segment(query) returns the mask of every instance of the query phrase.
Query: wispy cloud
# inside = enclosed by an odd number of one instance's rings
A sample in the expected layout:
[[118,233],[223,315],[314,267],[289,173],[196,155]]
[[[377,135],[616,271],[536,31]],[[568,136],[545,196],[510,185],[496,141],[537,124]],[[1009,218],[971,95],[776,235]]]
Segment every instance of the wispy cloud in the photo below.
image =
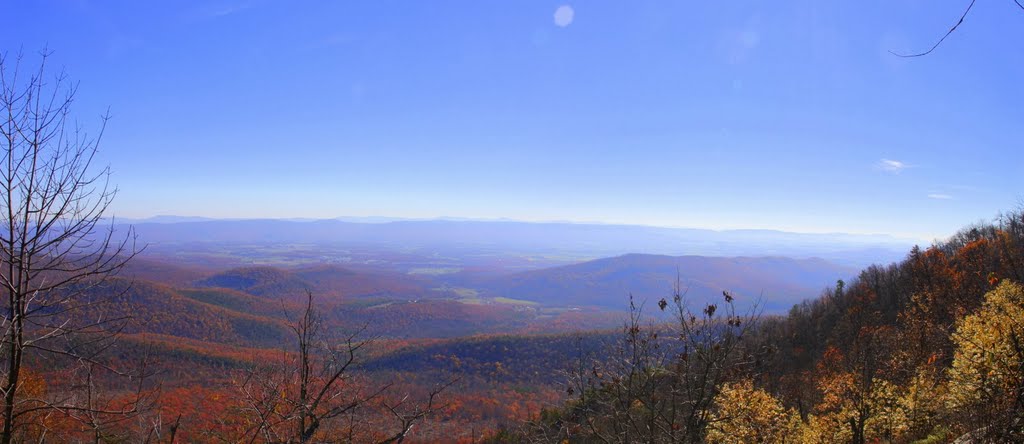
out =
[[882,158],[876,165],[876,168],[882,171],[894,174],[898,174],[910,166],[904,162],[896,160]]
[[931,199],[944,200],[949,200],[954,199],[954,197],[948,194],[938,193],[931,193],[926,196]]

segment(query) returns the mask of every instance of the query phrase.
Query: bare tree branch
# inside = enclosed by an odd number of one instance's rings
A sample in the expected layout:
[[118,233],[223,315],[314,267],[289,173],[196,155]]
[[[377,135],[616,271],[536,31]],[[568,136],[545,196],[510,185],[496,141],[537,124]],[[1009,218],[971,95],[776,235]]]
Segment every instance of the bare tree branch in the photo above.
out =
[[[926,51],[918,53],[904,54],[899,53],[889,50],[889,53],[899,57],[908,58],[918,57],[927,55],[932,52],[963,23],[965,19],[975,4],[976,0],[972,0],[964,12],[960,15],[959,19],[935,44]],[[1013,0],[1020,6],[1024,9],[1019,0]]]
[[[111,409],[95,407],[92,394],[99,394],[91,374],[94,369],[114,370],[99,361],[98,356],[112,345],[123,327],[124,316],[94,318],[87,309],[104,298],[100,295],[109,279],[137,254],[134,232],[117,233],[112,224],[105,230],[106,214],[118,190],[110,184],[110,168],[94,165],[110,112],[101,116],[99,131],[92,137],[74,121],[71,112],[77,88],[62,70],[50,78],[47,74],[48,52],[44,49],[37,69],[23,69],[23,55],[16,55],[0,54],[0,188],[4,192],[0,199],[0,349],[0,417],[3,421],[0,444],[13,442],[19,419],[43,410],[51,410],[72,418],[92,418],[93,427],[110,423],[96,420],[102,416],[130,417],[135,409]],[[84,388],[90,396],[22,399],[23,376],[28,359],[58,359],[88,367]]]

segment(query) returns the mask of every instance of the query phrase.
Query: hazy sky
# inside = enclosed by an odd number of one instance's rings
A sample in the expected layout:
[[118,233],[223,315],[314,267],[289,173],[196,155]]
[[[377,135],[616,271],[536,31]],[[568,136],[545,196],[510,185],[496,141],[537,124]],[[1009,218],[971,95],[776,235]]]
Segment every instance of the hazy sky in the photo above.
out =
[[101,149],[121,190],[115,206],[117,216],[140,217],[163,214],[233,217],[440,216],[617,222],[677,226],[889,233],[931,238],[1016,207],[1024,196],[1024,13],[1011,0],[979,2],[961,28],[927,58],[901,59],[886,52],[925,50],[954,23],[968,1],[586,1],[383,1],[345,2],[1,1],[0,49],[31,52],[47,44],[55,53],[51,61],[81,82],[77,112],[87,126],[109,105],[114,116]]

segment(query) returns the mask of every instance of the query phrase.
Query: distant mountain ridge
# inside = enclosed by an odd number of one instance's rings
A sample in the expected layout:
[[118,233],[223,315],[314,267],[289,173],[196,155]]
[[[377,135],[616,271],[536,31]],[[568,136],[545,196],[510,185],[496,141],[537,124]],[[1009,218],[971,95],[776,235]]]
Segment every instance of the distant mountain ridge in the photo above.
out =
[[653,302],[663,297],[670,298],[677,277],[688,298],[694,301],[713,301],[721,296],[722,291],[734,292],[742,303],[760,298],[768,311],[782,311],[803,300],[815,297],[827,286],[835,283],[837,279],[847,279],[856,273],[856,269],[837,265],[821,259],[795,259],[780,257],[718,257],[629,254],[575,264],[524,272],[497,278],[485,283],[488,292],[496,296],[527,300],[546,304],[596,306],[611,308],[625,308],[631,293],[638,301]]
[[141,242],[158,244],[205,243],[341,243],[411,248],[449,249],[454,248],[484,249],[509,252],[552,253],[570,253],[601,257],[631,253],[715,256],[783,256],[799,258],[819,257],[845,265],[860,266],[876,262],[898,261],[915,242],[885,235],[825,234],[796,233],[768,230],[714,230],[623,225],[443,220],[360,223],[335,220],[298,221],[266,219],[189,221],[179,222],[142,222],[133,224]]

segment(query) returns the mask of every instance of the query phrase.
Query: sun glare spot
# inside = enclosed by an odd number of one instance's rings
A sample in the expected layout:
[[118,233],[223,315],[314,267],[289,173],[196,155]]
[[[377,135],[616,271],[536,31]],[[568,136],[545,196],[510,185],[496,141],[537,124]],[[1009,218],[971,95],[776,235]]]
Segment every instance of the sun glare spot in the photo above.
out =
[[557,8],[554,14],[554,23],[558,26],[563,28],[569,26],[573,22],[574,16],[574,10],[571,6],[567,5],[562,5]]

